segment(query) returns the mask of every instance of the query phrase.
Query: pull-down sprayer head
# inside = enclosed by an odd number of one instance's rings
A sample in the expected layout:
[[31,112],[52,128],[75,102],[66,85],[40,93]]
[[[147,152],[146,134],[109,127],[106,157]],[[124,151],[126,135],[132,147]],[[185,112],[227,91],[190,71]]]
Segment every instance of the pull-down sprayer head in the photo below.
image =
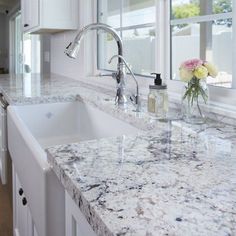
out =
[[79,52],[80,46],[80,41],[78,42],[73,42],[72,44],[72,42],[66,47],[65,54],[69,57],[74,59],[77,58]]

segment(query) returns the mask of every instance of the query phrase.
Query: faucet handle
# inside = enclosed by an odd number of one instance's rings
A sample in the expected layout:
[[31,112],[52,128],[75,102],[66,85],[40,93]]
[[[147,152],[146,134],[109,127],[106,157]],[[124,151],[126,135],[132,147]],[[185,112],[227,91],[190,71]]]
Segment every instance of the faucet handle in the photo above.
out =
[[118,85],[115,98],[115,104],[118,105],[116,104],[121,105],[123,105],[127,103],[127,99],[125,95],[123,90],[125,89],[121,86],[119,85]]
[[130,94],[130,99],[131,103],[135,106],[136,110],[134,111],[139,112],[141,111],[141,102],[140,95],[138,94],[136,95],[132,94],[131,96]]
[[131,96],[130,94],[130,99],[133,104],[136,104],[137,98],[137,96],[133,94]]
[[106,73],[108,74],[104,73],[100,73],[99,76],[102,77],[113,77],[111,78],[116,79],[117,73],[115,72],[111,72],[113,73]]
[[120,99],[121,92],[120,88],[117,88],[115,99],[115,104],[116,106],[119,102],[119,97]]

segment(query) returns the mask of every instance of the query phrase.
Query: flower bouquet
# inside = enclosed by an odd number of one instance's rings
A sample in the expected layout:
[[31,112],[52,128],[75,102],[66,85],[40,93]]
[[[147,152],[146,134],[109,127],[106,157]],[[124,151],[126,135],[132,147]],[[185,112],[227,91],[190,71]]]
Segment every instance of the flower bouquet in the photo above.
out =
[[206,81],[206,77],[210,76],[215,78],[218,73],[216,67],[212,64],[206,61],[203,61],[199,59],[191,59],[193,60],[188,60],[182,63],[179,69],[180,79],[186,83],[183,93],[182,100],[182,109],[183,117],[187,122],[200,124],[205,122],[205,116],[202,107],[207,105],[209,97],[209,92]]

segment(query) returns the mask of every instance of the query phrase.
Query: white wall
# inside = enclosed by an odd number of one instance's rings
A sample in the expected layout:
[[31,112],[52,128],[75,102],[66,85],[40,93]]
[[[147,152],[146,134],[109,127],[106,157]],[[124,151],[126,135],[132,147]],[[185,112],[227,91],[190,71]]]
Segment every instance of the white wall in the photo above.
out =
[[47,35],[42,35],[41,38],[41,73],[46,74],[50,73],[50,60],[51,60],[50,56],[50,52],[51,48],[50,50],[51,45],[50,44],[50,40],[51,36],[46,34]]
[[[93,48],[92,38],[90,33],[86,35],[81,46],[78,58],[74,60],[69,58],[64,54],[65,48],[74,38],[76,35],[77,31],[70,31],[66,32],[51,35],[51,72],[54,73],[70,77],[76,79],[80,76],[88,75],[92,73],[93,65],[91,62],[94,49]],[[79,0],[79,7],[78,11],[80,12],[78,22],[79,20],[79,29],[88,24],[96,21],[94,18],[93,9],[94,9],[93,5],[95,1],[91,0],[86,1],[82,0]]]

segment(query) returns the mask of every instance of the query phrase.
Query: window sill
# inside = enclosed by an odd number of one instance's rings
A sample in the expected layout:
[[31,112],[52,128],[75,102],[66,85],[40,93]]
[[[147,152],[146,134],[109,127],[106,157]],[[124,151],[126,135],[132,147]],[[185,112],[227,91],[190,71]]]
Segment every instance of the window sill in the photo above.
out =
[[[224,103],[217,101],[210,101],[209,109],[209,113],[208,115],[210,119],[221,121],[228,124],[236,125],[236,106],[234,105]],[[86,83],[92,84],[107,89],[114,91],[115,95],[116,84],[115,80],[110,77],[94,76],[86,77]],[[178,86],[174,86],[175,89],[173,89],[173,84],[168,83],[169,89],[168,91],[170,103],[173,104],[170,106],[181,109],[181,92],[183,84],[179,81],[170,81],[176,84],[177,82]],[[147,100],[147,96],[149,92],[149,85],[153,83],[153,80],[150,78],[138,77],[138,80],[140,89],[140,93],[143,100]],[[128,93],[135,92],[135,85],[132,79],[129,76],[127,79],[127,84],[126,88]],[[210,85],[210,88],[221,90],[223,88],[216,88]],[[228,93],[233,93],[232,89],[226,89]],[[215,91],[210,91],[210,96],[211,94]],[[228,97],[224,99],[230,100]]]

